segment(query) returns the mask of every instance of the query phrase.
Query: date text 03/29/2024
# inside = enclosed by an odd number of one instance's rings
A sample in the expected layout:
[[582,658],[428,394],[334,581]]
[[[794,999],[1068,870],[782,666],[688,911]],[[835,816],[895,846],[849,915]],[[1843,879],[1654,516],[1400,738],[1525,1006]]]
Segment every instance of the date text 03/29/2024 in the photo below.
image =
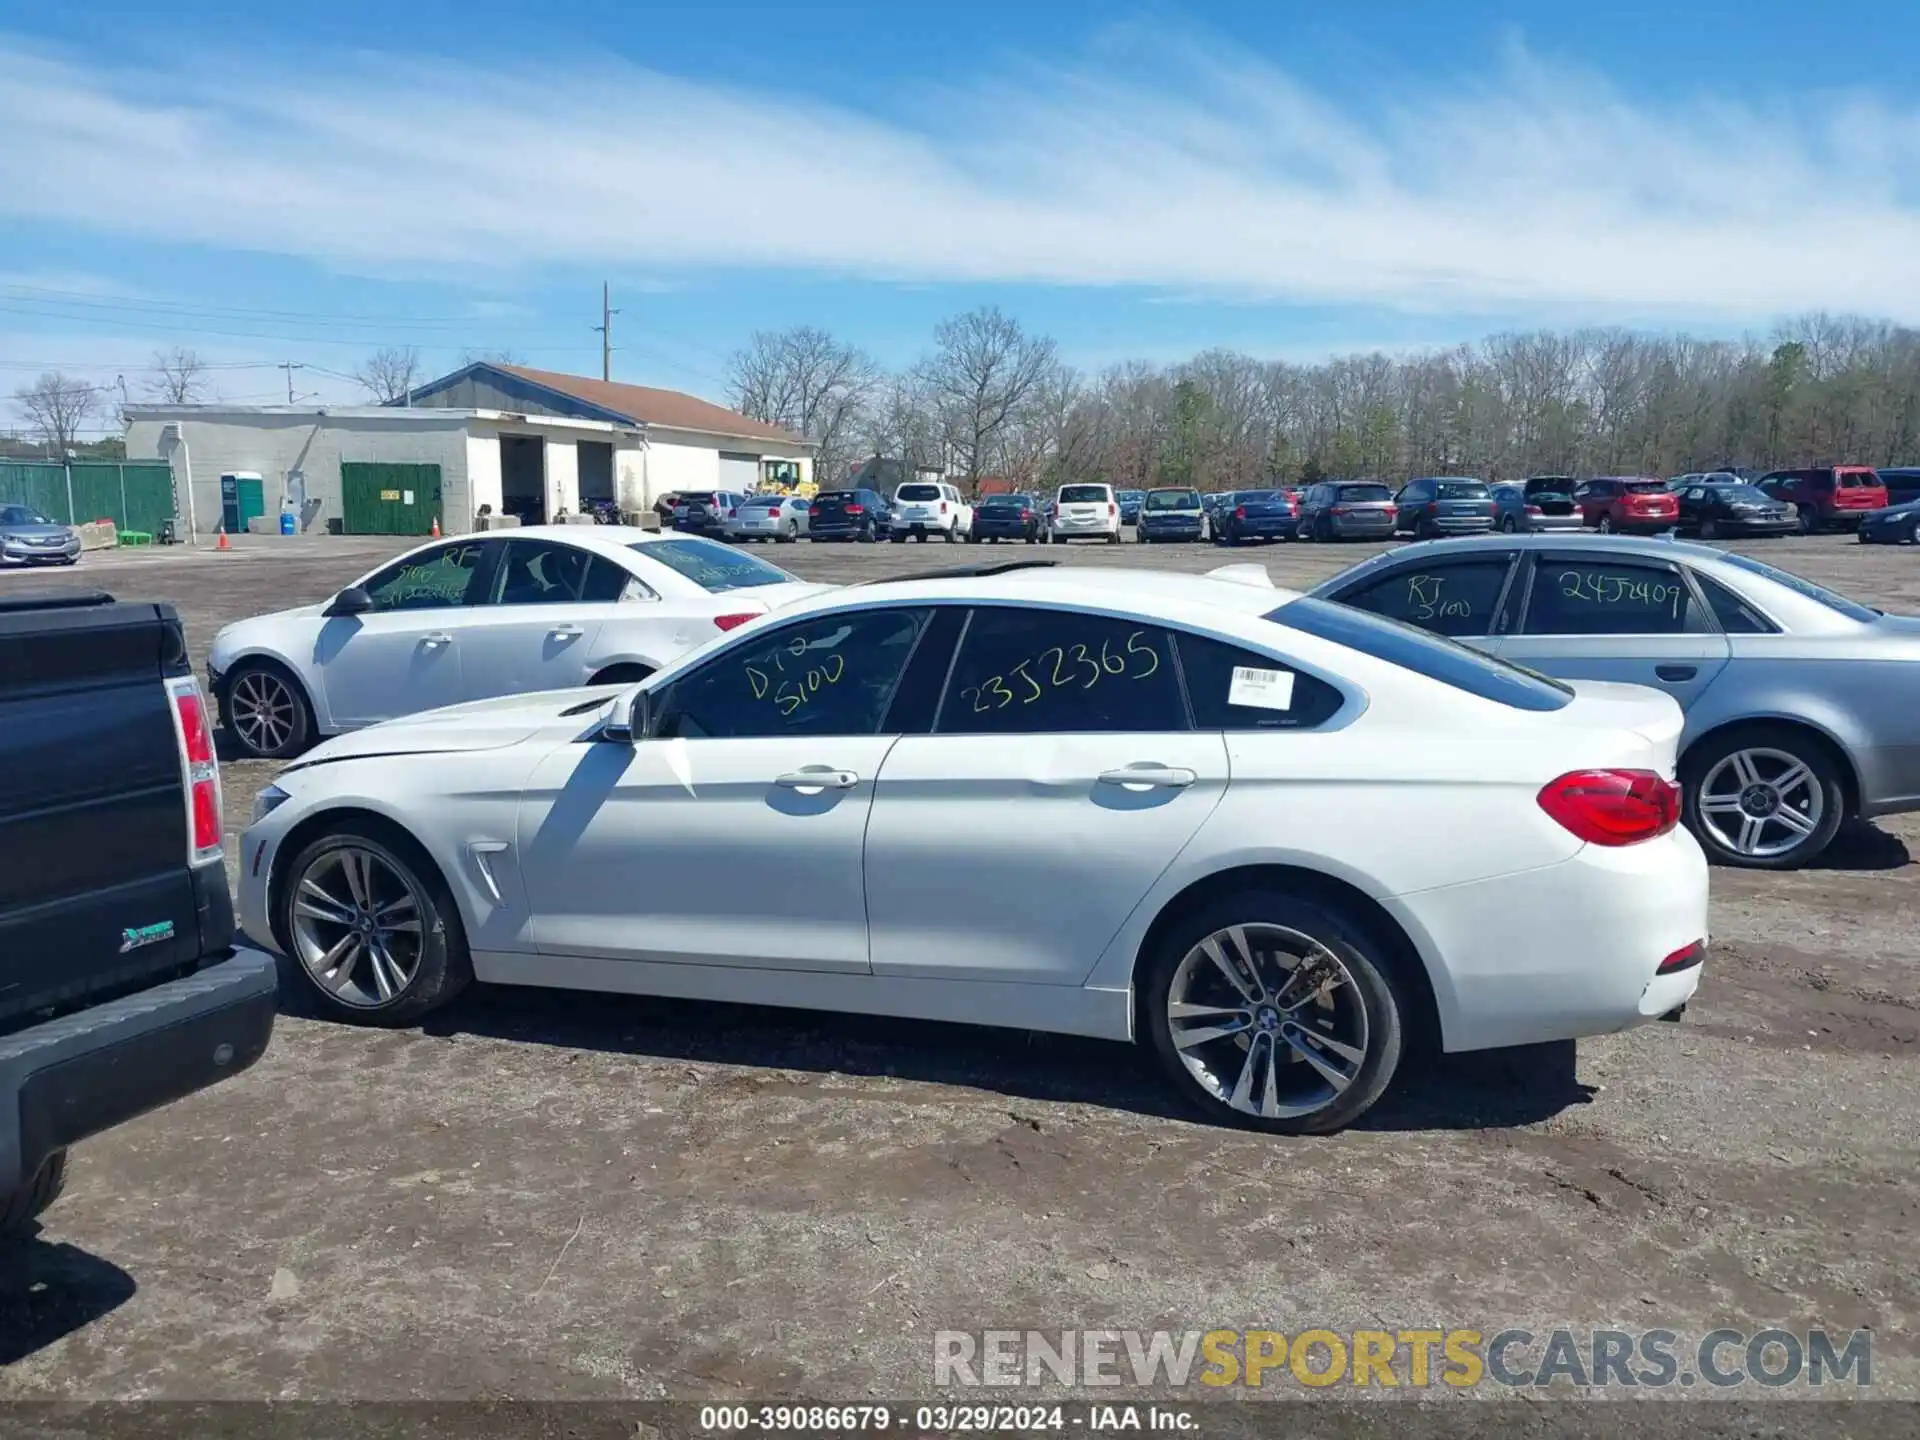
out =
[[1196,1433],[1200,1423],[1192,1411],[1175,1404],[1124,1403],[1032,1404],[940,1403],[909,1406],[861,1405],[717,1405],[701,1407],[698,1417],[699,1434],[714,1436],[773,1434],[884,1434],[915,1435],[1055,1433],[1059,1432],[1114,1433],[1137,1432]]

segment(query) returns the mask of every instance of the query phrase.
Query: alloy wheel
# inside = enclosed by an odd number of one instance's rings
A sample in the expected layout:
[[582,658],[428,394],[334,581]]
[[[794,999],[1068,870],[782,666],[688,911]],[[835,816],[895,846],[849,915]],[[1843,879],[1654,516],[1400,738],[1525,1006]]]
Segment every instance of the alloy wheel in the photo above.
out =
[[1753,859],[1773,859],[1791,852],[1819,830],[1828,804],[1824,786],[1816,773],[1800,758],[1785,750],[1758,747],[1733,751],[1713,766],[1700,781],[1697,804],[1700,822],[1723,848]]
[[379,1008],[403,995],[419,970],[423,944],[421,895],[413,879],[383,856],[362,846],[344,845],[318,854],[298,879],[292,903],[291,928],[296,955],[313,980],[342,1004],[357,1008]]
[[1354,1083],[1367,1059],[1370,1032],[1366,1004],[1352,973],[1334,951],[1302,932],[1278,925],[1258,923],[1226,927],[1203,938],[1183,957],[1172,978],[1167,999],[1168,1033],[1186,1071],[1207,1093],[1242,1114],[1268,1119],[1308,1116],[1329,1107]]
[[291,739],[297,722],[299,702],[285,681],[268,670],[249,670],[235,680],[229,694],[230,721],[234,730],[250,749],[262,755],[276,753]]

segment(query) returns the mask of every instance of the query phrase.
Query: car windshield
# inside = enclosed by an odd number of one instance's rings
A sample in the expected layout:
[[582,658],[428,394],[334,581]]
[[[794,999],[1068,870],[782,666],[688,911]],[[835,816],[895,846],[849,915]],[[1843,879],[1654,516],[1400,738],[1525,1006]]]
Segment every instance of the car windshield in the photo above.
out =
[[1474,500],[1490,498],[1487,485],[1479,481],[1463,480],[1461,481],[1441,481],[1436,483],[1436,498],[1448,500]]
[[9,525],[45,525],[54,523],[28,507],[17,505],[8,505],[0,508],[0,524]]
[[792,582],[798,577],[745,552],[711,540],[686,537],[667,540],[637,542],[628,547],[644,558],[661,564],[714,593]]
[[1151,510],[1188,510],[1201,508],[1201,500],[1197,492],[1189,490],[1158,490],[1145,493],[1144,508]]
[[1751,574],[1758,575],[1861,623],[1872,623],[1885,613],[1860,604],[1804,578],[1748,556],[1724,550],[1718,555],[1719,560]]
[[1360,484],[1340,487],[1336,492],[1337,498],[1343,502],[1377,502],[1392,501],[1392,492],[1385,484]]
[[1668,485],[1663,481],[1649,479],[1625,482],[1623,486],[1624,492],[1630,494],[1661,494],[1668,493]]
[[1102,485],[1075,485],[1064,487],[1059,493],[1059,501],[1066,504],[1107,502],[1109,498],[1107,488]]
[[1533,671],[1495,658],[1442,636],[1367,611],[1305,596],[1291,601],[1265,615],[1270,621],[1415,672],[1478,697],[1524,710],[1551,711],[1565,707],[1575,695],[1571,687]]
[[1772,504],[1771,498],[1756,487],[1748,484],[1719,483],[1713,486],[1714,491],[1731,502],[1743,504]]
[[914,502],[936,501],[941,498],[939,486],[932,484],[910,484],[899,487],[896,498],[903,501]]

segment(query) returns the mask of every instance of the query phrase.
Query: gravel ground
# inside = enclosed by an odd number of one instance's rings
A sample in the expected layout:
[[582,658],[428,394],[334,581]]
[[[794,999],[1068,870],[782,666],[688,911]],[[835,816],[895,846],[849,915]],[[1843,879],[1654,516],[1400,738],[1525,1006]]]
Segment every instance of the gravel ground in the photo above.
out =
[[[1408,1082],[1359,1129],[1327,1140],[1283,1142],[1199,1126],[1172,1112],[1144,1062],[1123,1046],[905,1022],[532,991],[478,990],[419,1029],[379,1033],[288,1015],[264,1061],[243,1077],[80,1147],[69,1191],[37,1238],[0,1255],[0,1398],[47,1399],[898,1397],[931,1393],[932,1333],[939,1329],[1528,1327],[1872,1329],[1875,1392],[1920,1397],[1915,1250],[1920,1028],[1918,816],[1851,831],[1828,865],[1787,877],[1715,872],[1711,965],[1685,1022],[1521,1055],[1456,1059]],[[77,572],[0,578],[0,589],[89,586],[178,605],[197,661],[222,622],[322,597],[400,547],[394,541],[247,539],[235,550],[90,556]],[[1743,546],[1874,604],[1920,612],[1920,554],[1827,537]],[[769,556],[814,579],[852,580],[989,558],[982,549],[799,546]],[[1285,545],[1231,557],[1265,561],[1280,584],[1308,585],[1378,548]],[[1076,547],[1066,562],[1202,570],[1223,560],[1210,547]],[[226,765],[228,823],[237,831],[271,765]]]

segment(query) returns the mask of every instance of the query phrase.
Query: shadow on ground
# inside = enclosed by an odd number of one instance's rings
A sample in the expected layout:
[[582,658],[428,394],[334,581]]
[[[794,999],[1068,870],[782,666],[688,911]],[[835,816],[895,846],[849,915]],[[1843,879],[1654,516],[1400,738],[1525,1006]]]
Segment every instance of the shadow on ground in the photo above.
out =
[[[469,1034],[510,1041],[667,1060],[898,1079],[965,1087],[1025,1100],[1095,1105],[1166,1119],[1196,1119],[1170,1092],[1150,1057],[1135,1047],[1074,1037],[868,1016],[515,987],[480,986],[423,1022],[426,1035]],[[1370,1130],[1474,1129],[1532,1123],[1589,1100],[1593,1092],[1575,1079],[1575,1047],[1571,1041],[1475,1055],[1443,1056],[1411,1062],[1392,1091],[1360,1124]],[[285,984],[287,1013],[315,1015],[304,983]]]
[[1827,849],[1810,864],[1809,869],[1843,871],[1881,871],[1898,869],[1912,863],[1912,855],[1904,841],[1868,821],[1852,820],[1842,826]]
[[0,1367],[16,1363],[76,1332],[120,1307],[137,1292],[135,1278],[110,1262],[70,1244],[47,1242],[39,1237],[44,1233],[37,1224],[24,1236],[0,1242]]

